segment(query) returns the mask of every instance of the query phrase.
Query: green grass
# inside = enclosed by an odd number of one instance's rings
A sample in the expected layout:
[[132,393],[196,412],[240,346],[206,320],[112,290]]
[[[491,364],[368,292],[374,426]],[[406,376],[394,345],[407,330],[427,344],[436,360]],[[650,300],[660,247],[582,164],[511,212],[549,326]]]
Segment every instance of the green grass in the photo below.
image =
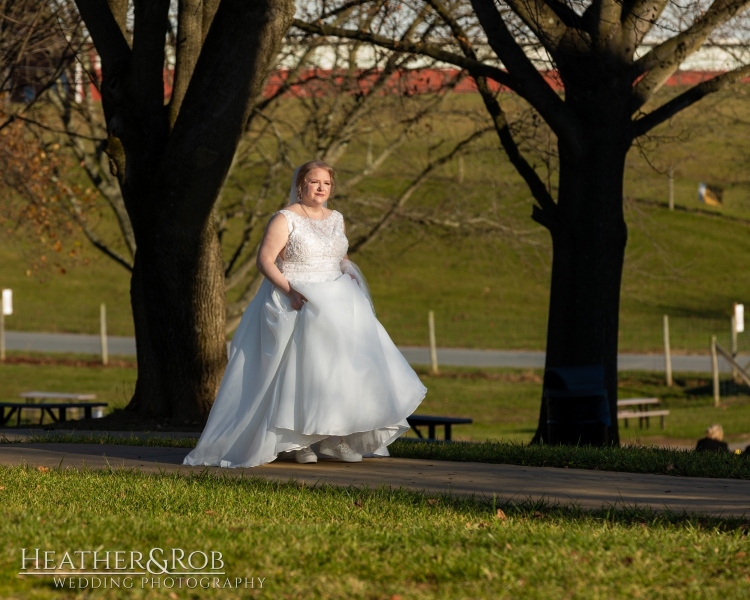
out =
[[[541,370],[452,368],[443,370],[439,376],[430,375],[426,368],[417,367],[417,371],[429,392],[417,412],[474,418],[474,424],[453,426],[454,440],[465,441],[502,440],[508,442],[528,442],[536,430],[542,386]],[[734,386],[724,375],[721,406],[716,409],[713,405],[710,376],[675,373],[675,384],[672,388],[666,387],[660,374],[641,372],[620,374],[620,398],[639,397],[658,397],[670,412],[664,431],[659,428],[657,419],[653,420],[649,429],[640,429],[632,421],[629,428],[620,427],[622,443],[651,445],[674,444],[690,447],[703,435],[707,426],[716,422],[723,424],[726,441],[750,444],[750,390],[743,386]],[[36,389],[67,392],[94,392],[98,399],[110,403],[107,412],[124,408],[133,392],[137,371],[132,367],[73,366],[64,364],[0,364],[0,401],[16,401],[19,393]],[[72,355],[62,358],[75,364],[82,361]]]
[[167,434],[152,435],[146,431],[147,435],[139,435],[135,433],[128,435],[117,435],[110,432],[100,433],[95,432],[85,433],[71,433],[52,431],[31,435],[21,440],[9,440],[4,432],[0,431],[0,444],[19,443],[53,443],[102,444],[155,447],[193,448],[197,445],[197,438],[191,437],[174,437]]
[[[0,597],[32,599],[93,597],[100,598],[262,597],[277,598],[318,597],[333,598],[633,598],[745,598],[750,590],[746,520],[706,518],[627,508],[589,512],[544,504],[496,504],[490,500],[434,496],[401,490],[319,487],[208,475],[187,477],[175,475],[154,476],[130,471],[39,470],[20,467],[0,467],[0,493],[3,505],[0,536],[7,541],[0,555]],[[22,547],[56,551],[58,560],[65,550],[116,550],[149,552],[151,548],[220,551],[229,577],[264,577],[263,590],[147,590],[56,591],[48,577],[17,577]]]
[[618,472],[671,475],[690,477],[702,477],[750,479],[750,457],[743,454],[723,454],[638,446],[627,446],[616,448],[528,445],[517,443],[495,442],[408,442],[399,440],[390,447],[392,456],[403,458],[493,463],[537,467],[571,468]]
[[[731,303],[744,300],[746,256],[750,253],[750,182],[743,177],[750,152],[749,124],[732,120],[747,117],[746,102],[729,92],[690,109],[657,132],[660,145],[646,148],[648,162],[635,147],[628,156],[625,185],[626,215],[630,232],[622,290],[620,351],[660,351],[662,314],[671,316],[672,349],[676,352],[707,352],[709,335],[728,332]],[[449,200],[465,213],[484,211],[521,233],[473,235],[418,230],[403,223],[355,257],[369,278],[379,317],[397,343],[427,345],[427,310],[435,310],[439,346],[533,349],[544,348],[551,254],[549,235],[529,219],[531,205],[527,189],[497,147],[497,141],[488,135],[466,159],[466,180],[458,184],[455,163],[444,166],[410,199],[410,206],[439,207]],[[54,267],[26,275],[35,246],[28,241],[4,241],[0,245],[0,283],[15,290],[16,313],[6,320],[10,330],[97,332],[99,302],[107,302],[110,334],[132,335],[127,272],[89,248],[83,251],[90,264],[60,260],[67,270],[63,276]],[[421,137],[406,145],[364,189],[389,197],[403,190],[419,167],[429,140]],[[454,115],[435,124],[435,134],[446,139],[460,135],[468,120],[454,116],[481,110],[477,97],[457,94],[449,103]],[[698,204],[696,192],[700,180],[725,187],[725,206],[717,210]],[[666,166],[675,164],[677,211],[670,212],[657,204],[666,202]],[[350,172],[364,161],[366,139],[352,144],[340,168]],[[250,171],[233,175],[238,179],[258,186]],[[347,215],[355,209],[341,200],[336,207]],[[104,217],[100,224],[105,233],[114,230]],[[750,345],[740,336],[741,345]]]

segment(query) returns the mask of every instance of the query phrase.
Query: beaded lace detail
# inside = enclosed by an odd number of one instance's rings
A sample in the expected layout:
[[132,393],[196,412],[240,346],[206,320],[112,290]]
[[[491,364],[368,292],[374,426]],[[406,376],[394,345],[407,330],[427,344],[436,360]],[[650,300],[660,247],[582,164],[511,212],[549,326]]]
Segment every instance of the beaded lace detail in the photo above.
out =
[[344,233],[343,216],[337,210],[324,219],[314,220],[284,209],[278,212],[285,216],[287,221],[289,236],[282,258],[277,258],[277,265],[291,284],[298,283],[321,282],[336,280],[342,274],[340,264],[348,249],[348,241]]

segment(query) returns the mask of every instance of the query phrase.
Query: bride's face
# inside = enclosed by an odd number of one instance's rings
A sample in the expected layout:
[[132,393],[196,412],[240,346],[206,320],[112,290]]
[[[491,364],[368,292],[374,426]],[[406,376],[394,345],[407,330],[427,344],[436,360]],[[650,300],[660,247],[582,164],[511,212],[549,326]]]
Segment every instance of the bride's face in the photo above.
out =
[[301,193],[301,199],[304,204],[312,206],[321,206],[329,199],[332,187],[332,183],[330,175],[325,169],[317,168],[311,171],[306,178],[306,182],[302,188]]

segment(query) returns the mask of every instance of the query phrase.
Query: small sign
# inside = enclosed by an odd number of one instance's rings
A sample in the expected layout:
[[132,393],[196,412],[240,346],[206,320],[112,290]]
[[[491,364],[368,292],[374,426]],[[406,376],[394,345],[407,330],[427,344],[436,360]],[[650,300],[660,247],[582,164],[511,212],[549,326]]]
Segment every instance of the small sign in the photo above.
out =
[[13,311],[12,302],[12,289],[2,289],[2,311],[3,315],[12,315]]
[[736,331],[737,333],[744,332],[744,305],[735,303],[734,306],[735,324]]

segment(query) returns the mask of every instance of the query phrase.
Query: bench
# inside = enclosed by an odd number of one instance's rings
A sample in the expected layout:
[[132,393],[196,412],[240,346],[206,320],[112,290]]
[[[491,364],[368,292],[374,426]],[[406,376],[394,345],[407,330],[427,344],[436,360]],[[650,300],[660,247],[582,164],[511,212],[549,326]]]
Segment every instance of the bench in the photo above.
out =
[[420,439],[425,439],[418,427],[423,426],[428,426],[428,440],[436,440],[435,432],[436,426],[444,425],[444,440],[451,441],[452,425],[457,424],[470,424],[474,422],[471,418],[449,417],[425,415],[412,415],[407,417],[407,421],[410,426],[416,433]]
[[[92,418],[92,409],[96,407],[106,407],[108,403],[50,403],[32,404],[17,402],[0,402],[0,424],[4,425],[10,420],[14,413],[16,414],[16,426],[20,426],[21,410],[40,410],[40,420],[39,424],[42,424],[45,412],[51,417],[54,422],[60,421],[63,422],[67,420],[66,410],[70,408],[84,408],[85,414],[85,418]],[[58,409],[58,417],[53,413],[52,409]],[[5,409],[7,408],[10,409],[6,416]]]
[[[39,424],[42,424],[46,412],[54,422],[67,420],[67,410],[83,408],[85,418],[92,418],[94,409],[99,409],[97,416],[101,416],[103,409],[109,404],[101,402],[80,402],[87,400],[96,400],[96,394],[84,394],[35,391],[20,393],[20,397],[25,399],[25,402],[0,402],[0,424],[4,425],[16,414],[16,426],[20,425],[21,414],[23,410],[40,410]],[[47,399],[56,400],[65,400],[65,402],[43,402]],[[55,408],[58,412],[57,417],[51,410]],[[6,415],[6,408],[10,410]]]
[[650,410],[648,406],[658,405],[661,401],[657,398],[634,398],[618,400],[617,404],[618,408],[623,407],[637,407],[637,410],[618,410],[617,419],[624,419],[624,427],[629,427],[628,420],[638,418],[639,422],[639,428],[643,428],[645,422],[646,428],[650,428],[650,417],[660,417],[660,421],[661,429],[665,429],[665,416],[669,415],[670,410]]

